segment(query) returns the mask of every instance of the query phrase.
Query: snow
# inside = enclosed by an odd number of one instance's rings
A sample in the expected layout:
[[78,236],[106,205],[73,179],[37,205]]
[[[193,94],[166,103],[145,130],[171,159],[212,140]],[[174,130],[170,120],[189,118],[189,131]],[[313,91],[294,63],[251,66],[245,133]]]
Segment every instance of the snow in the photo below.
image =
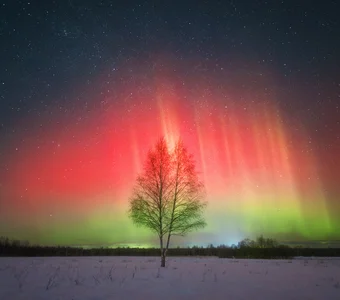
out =
[[38,258],[0,258],[0,299],[18,300],[25,299],[66,299],[70,300],[101,299],[238,299],[286,299],[340,299],[340,258],[333,259],[325,258],[302,258],[290,260],[269,260],[229,259],[190,257],[171,257],[167,259],[167,268],[159,268],[160,258],[156,257],[40,257]]

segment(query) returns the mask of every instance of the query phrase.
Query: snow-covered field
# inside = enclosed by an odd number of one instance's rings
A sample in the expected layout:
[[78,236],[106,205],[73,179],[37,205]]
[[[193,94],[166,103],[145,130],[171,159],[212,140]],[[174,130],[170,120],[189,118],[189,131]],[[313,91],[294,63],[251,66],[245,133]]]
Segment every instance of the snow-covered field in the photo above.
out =
[[263,300],[298,299],[318,299],[323,300],[340,299],[340,259],[323,259],[263,260],[174,257],[167,258],[167,268],[159,268],[160,259],[156,257],[57,257],[55,258],[0,258],[0,299],[18,300],[23,299],[65,299],[69,300],[102,299],[207,299],[259,299]]

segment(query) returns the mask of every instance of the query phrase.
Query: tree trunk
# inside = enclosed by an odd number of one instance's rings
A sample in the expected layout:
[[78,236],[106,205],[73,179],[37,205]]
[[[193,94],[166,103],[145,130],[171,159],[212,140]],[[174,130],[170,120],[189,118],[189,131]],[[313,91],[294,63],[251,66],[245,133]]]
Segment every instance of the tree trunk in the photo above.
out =
[[166,257],[164,251],[161,257],[161,267],[165,267],[165,261]]
[[165,263],[166,249],[164,249],[163,242],[163,237],[160,237],[160,244],[161,260],[161,267],[165,267]]
[[165,267],[165,264],[167,252],[167,248],[163,248],[163,250],[161,256],[161,267]]

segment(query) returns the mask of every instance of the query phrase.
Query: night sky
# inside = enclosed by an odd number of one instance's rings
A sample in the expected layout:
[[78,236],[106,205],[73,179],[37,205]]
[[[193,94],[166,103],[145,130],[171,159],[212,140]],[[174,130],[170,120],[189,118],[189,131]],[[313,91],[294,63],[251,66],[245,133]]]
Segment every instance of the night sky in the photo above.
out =
[[79,245],[153,245],[157,238],[148,231],[134,227],[127,215],[128,201],[135,178],[141,170],[146,153],[159,137],[164,135],[171,146],[179,135],[195,158],[198,171],[207,191],[206,229],[174,241],[174,245],[232,244],[246,237],[253,238],[260,234],[283,241],[311,243],[340,240],[340,32],[338,1],[260,1],[170,1],[154,4],[150,1],[99,1],[79,0],[57,1],[10,1],[0,2],[0,235],[42,244]]

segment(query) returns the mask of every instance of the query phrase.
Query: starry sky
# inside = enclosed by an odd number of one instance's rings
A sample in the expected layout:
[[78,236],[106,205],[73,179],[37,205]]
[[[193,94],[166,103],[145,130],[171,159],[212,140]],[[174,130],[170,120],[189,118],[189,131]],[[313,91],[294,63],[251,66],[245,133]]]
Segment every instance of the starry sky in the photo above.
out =
[[195,158],[198,171],[207,191],[206,229],[174,240],[174,245],[232,244],[246,237],[252,238],[260,234],[295,243],[334,243],[340,240],[340,26],[338,16],[340,8],[338,1],[321,1],[317,3],[297,1],[103,1],[76,0],[60,1],[8,1],[0,1],[0,235],[42,244],[111,246],[118,245],[152,246],[158,241],[147,230],[135,228],[127,216],[128,201],[135,178],[142,168],[146,153],[160,136],[165,136],[171,146],[179,136]]

